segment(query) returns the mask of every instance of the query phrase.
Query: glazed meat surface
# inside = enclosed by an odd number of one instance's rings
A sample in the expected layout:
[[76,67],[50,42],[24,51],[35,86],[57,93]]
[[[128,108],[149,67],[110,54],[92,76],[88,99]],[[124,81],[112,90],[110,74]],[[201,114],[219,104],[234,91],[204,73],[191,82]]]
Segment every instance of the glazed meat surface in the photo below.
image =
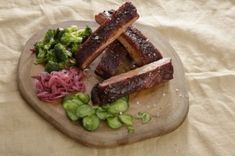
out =
[[[118,39],[127,50],[129,54],[135,62],[137,66],[141,66],[152,62],[158,60],[162,58],[162,55],[147,38],[137,29],[131,26],[127,29],[127,31],[122,34]],[[95,18],[96,22],[102,25],[103,24],[108,21],[110,21],[115,11],[113,10],[109,10],[111,11],[105,11],[95,16]]]
[[136,9],[132,4],[131,2],[126,2],[119,8],[114,12],[110,20],[104,22],[96,31],[92,33],[88,39],[83,43],[76,54],[77,66],[83,69],[87,68],[93,61],[97,56],[101,54],[104,49],[111,43],[119,37],[122,33],[126,31],[129,26],[135,21],[137,20],[139,16]]
[[92,90],[91,95],[92,100],[93,104],[105,104],[113,101],[123,96],[129,95],[131,93],[142,90],[143,89],[150,88],[158,84],[167,80],[173,79],[173,67],[170,58],[163,58],[163,59],[151,63],[135,69],[119,75],[115,76],[112,77],[100,83],[96,84]]
[[100,61],[96,68],[95,73],[104,79],[106,79],[113,76],[118,74],[123,73],[129,70],[133,67],[133,64],[130,62],[133,62],[129,56],[126,50],[119,41],[115,41],[109,45],[104,51]]

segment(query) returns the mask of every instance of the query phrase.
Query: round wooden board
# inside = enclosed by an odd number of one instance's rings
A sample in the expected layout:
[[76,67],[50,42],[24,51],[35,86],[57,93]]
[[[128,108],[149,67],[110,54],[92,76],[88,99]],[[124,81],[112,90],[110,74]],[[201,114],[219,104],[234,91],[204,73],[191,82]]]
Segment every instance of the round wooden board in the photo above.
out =
[[[19,60],[18,69],[18,86],[22,96],[32,108],[48,121],[50,123],[65,134],[78,141],[86,145],[105,147],[115,146],[132,143],[149,138],[156,137],[171,132],[181,125],[187,115],[189,104],[188,96],[185,82],[185,78],[183,66],[178,56],[169,44],[154,28],[137,24],[134,25],[145,34],[154,45],[162,52],[163,57],[171,57],[174,68],[174,79],[150,89],[144,90],[140,92],[130,95],[130,105],[129,112],[132,114],[136,114],[139,112],[149,112],[152,116],[152,120],[147,124],[143,124],[138,121],[134,124],[135,132],[129,135],[125,127],[117,130],[113,130],[109,128],[103,123],[95,132],[89,132],[83,129],[79,124],[73,123],[67,118],[60,104],[50,104],[42,102],[36,97],[32,79],[31,76],[39,74],[44,69],[38,65],[34,65],[35,55],[29,50],[33,47],[34,43],[42,39],[46,31],[50,28],[67,27],[65,26],[76,25],[81,28],[85,27],[86,25],[90,26],[94,31],[98,26],[95,22],[77,21],[69,21],[67,22],[59,23],[48,27],[33,35],[26,44]],[[91,76],[86,82],[88,85],[88,92],[90,91],[93,84],[97,81],[96,77]],[[92,64],[91,69],[94,69],[97,62],[97,60]]]

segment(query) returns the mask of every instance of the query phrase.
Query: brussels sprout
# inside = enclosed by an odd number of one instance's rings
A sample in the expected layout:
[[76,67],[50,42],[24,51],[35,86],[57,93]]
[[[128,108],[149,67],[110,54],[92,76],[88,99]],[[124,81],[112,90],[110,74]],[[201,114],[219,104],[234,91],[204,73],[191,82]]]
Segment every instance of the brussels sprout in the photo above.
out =
[[113,116],[113,115],[109,113],[101,107],[99,107],[96,109],[96,113],[97,117],[101,120],[104,120],[108,118]]
[[71,112],[76,113],[79,106],[80,105],[78,105],[75,103],[69,100],[70,101],[67,101],[63,103],[63,108],[66,110],[64,111],[68,111]]
[[76,113],[78,117],[82,117],[82,118],[86,116],[89,116],[95,114],[95,110],[89,105],[82,105],[80,106],[79,106]]
[[86,104],[82,102],[77,96],[73,95],[68,95],[64,97],[63,102],[68,102],[66,101],[72,102],[78,105],[79,106],[84,104]]
[[77,113],[73,113],[68,111],[66,113],[70,120],[75,121],[76,121],[80,118],[75,114]]
[[134,119],[131,115],[125,114],[120,115],[118,116],[120,121],[126,125],[128,126],[132,126],[133,125],[133,121]]
[[125,100],[127,99],[121,98],[117,100],[110,104],[110,106],[108,108],[108,112],[112,113],[113,114],[117,114],[121,112],[125,112],[127,111],[129,106],[127,101]]
[[78,106],[77,104],[69,100],[68,100],[63,103],[63,107],[68,117],[73,121],[79,120],[77,119],[79,118],[76,113]]
[[75,94],[83,103],[88,104],[90,100],[90,99],[89,95],[81,92],[79,92]]
[[88,116],[84,118],[83,117],[82,123],[84,128],[89,131],[93,131],[97,129],[99,127],[100,123],[100,121],[98,117],[94,115],[90,115],[92,116]]
[[119,121],[118,117],[110,117],[112,118],[107,118],[107,123],[110,128],[117,129],[121,127],[122,127],[122,123]]

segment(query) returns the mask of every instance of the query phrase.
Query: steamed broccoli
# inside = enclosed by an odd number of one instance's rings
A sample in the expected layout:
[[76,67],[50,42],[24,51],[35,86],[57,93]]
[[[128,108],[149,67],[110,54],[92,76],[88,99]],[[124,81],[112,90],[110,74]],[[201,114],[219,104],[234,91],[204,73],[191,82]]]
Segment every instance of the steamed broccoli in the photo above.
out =
[[80,36],[84,38],[88,37],[92,32],[91,28],[87,26],[86,27],[86,28],[78,30],[79,37]]
[[72,26],[65,28],[49,29],[45,35],[44,39],[41,41],[37,42],[34,46],[36,53],[36,63],[39,64],[44,64],[45,66],[45,70],[49,72],[53,71],[58,70],[72,66],[76,64],[73,54],[77,51],[83,41],[90,35],[92,31],[89,27],[83,28],[85,29],[80,29],[79,30],[77,26]]
[[62,44],[58,43],[59,44],[56,44],[54,48],[54,52],[57,62],[65,62],[69,59],[68,58],[72,57],[72,53],[67,50],[66,49]]
[[62,69],[63,69],[64,65],[63,63],[59,63],[51,61],[48,61],[48,62],[45,67],[45,69],[47,72],[58,71]]
[[88,37],[91,33],[92,32],[90,28],[88,27],[87,27],[83,29],[78,29],[78,27],[76,26],[72,26],[64,29],[64,33],[61,38],[61,43],[62,43],[66,46],[71,48],[73,52],[75,52],[83,41],[83,39]]

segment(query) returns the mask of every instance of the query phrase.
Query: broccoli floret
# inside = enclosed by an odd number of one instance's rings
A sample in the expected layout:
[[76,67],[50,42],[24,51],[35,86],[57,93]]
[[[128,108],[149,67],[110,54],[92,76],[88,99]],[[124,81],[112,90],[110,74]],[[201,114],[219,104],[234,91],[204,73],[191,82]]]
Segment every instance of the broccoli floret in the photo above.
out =
[[71,25],[73,26],[70,26],[64,29],[66,33],[67,31],[69,33],[78,31],[78,27],[75,25]]
[[77,32],[73,32],[69,33],[70,32],[66,32],[62,35],[61,40],[61,42],[66,46],[68,46],[72,43],[81,43],[83,38],[77,35],[79,34]]
[[89,36],[90,36],[90,35],[92,32],[91,28],[87,26],[86,27],[86,28],[78,30],[78,35],[83,38],[85,38]]
[[46,58],[47,60],[47,62],[52,61],[53,62],[57,62],[57,59],[55,54],[54,49],[50,49],[52,50],[48,50]]
[[75,43],[71,44],[71,49],[72,53],[76,53],[79,47],[80,47],[80,43]]
[[45,69],[47,72],[58,71],[62,69],[63,69],[64,64],[63,66],[63,64],[51,61],[50,61],[46,64]]
[[55,37],[56,30],[50,29],[49,29],[46,34],[43,41],[45,43],[43,44],[51,42],[51,40],[54,40],[54,35]]
[[65,32],[64,28],[57,28],[56,31],[54,38],[56,42],[59,42],[62,36]]
[[65,31],[61,38],[61,42],[66,46],[69,46],[70,44],[70,47],[74,46],[74,44],[80,45],[78,44],[82,43],[83,39],[87,37],[91,34],[92,31],[91,28],[87,27],[83,29],[80,29],[78,30],[77,26],[72,26],[67,28],[63,31]]
[[37,51],[36,62],[34,63],[38,64],[42,64],[46,62],[46,58],[45,60],[46,56],[46,51],[42,49],[40,49]]
[[35,45],[34,44],[36,55],[36,64],[40,64],[45,62],[46,60],[46,51],[44,49],[44,45],[42,41],[37,42]]
[[39,64],[44,64],[45,66],[45,70],[49,72],[63,69],[72,66],[76,64],[76,61],[73,55],[77,51],[81,44],[91,33],[92,32],[90,28],[89,27],[83,28],[85,29],[80,29],[79,30],[77,26],[72,26],[65,28],[49,29],[45,35],[45,36],[43,40],[38,42],[34,45],[35,49],[36,57],[36,63]]
[[68,58],[72,56],[71,52],[70,52],[67,50],[66,49],[62,44],[59,43],[55,45],[54,49],[54,53],[56,57],[57,62],[65,62],[69,59]]

